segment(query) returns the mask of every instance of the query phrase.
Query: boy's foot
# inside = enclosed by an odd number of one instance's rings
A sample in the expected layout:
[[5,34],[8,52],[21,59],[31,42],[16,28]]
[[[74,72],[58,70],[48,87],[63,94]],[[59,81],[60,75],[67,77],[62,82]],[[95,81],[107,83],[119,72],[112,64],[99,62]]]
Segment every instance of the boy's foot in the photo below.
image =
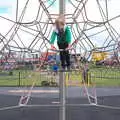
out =
[[67,66],[67,70],[70,71],[70,66]]
[[61,67],[63,68],[60,70],[64,72],[65,71],[65,67]]

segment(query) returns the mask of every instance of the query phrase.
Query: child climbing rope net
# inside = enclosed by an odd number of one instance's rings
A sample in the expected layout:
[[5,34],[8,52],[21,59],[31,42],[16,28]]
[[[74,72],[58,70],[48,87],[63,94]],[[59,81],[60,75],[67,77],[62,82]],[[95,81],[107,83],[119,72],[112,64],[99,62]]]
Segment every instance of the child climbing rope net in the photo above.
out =
[[52,33],[50,41],[51,45],[51,48],[54,49],[55,49],[54,44],[56,37],[57,39],[57,44],[59,49],[63,49],[63,51],[60,51],[60,57],[62,69],[65,70],[66,66],[69,71],[70,69],[70,58],[69,51],[68,49],[70,48],[71,38],[71,33],[70,28],[66,25],[65,24],[65,17],[62,15],[60,15],[55,21],[55,29]]

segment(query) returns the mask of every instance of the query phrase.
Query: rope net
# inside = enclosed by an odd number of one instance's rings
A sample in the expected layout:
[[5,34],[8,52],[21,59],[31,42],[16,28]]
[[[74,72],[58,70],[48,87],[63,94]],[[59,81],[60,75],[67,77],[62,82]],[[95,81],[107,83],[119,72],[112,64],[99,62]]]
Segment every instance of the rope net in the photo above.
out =
[[[21,0],[16,0],[15,19],[11,19],[3,15],[0,15],[0,22],[5,21],[5,26],[9,24],[5,31],[0,30],[0,57],[2,69],[6,70],[6,63],[9,65],[13,64],[14,67],[8,69],[13,69],[19,66],[24,69],[23,71],[25,72],[24,79],[25,79],[22,84],[24,87],[23,93],[20,98],[19,105],[27,105],[32,94],[33,88],[39,84],[40,77],[45,76],[43,69],[46,66],[50,64],[47,60],[48,55],[51,51],[56,54],[59,53],[58,47],[55,51],[50,50],[50,37],[54,27],[53,27],[55,20],[58,16],[59,10],[59,4],[57,0],[24,0],[24,2]],[[115,23],[119,23],[120,15],[112,13],[111,9],[109,9],[114,2],[115,5],[115,1],[101,0],[93,0],[92,2],[89,0],[66,0],[66,11],[65,15],[66,23],[71,29],[72,35],[72,41],[70,53],[74,56],[76,63],[77,68],[72,71],[73,76],[75,71],[79,71],[75,76],[79,74],[84,74],[86,64],[91,65],[91,61],[96,63],[101,64],[98,60],[98,58],[102,58],[97,54],[103,53],[114,57],[113,64],[105,63],[106,62],[101,63],[105,66],[106,71],[112,68],[119,68],[119,53],[120,49],[119,32],[119,27],[116,27]],[[90,104],[97,104],[97,98],[95,86],[94,81],[92,86],[93,88],[92,92],[90,92],[89,86],[85,79],[81,78],[83,80],[79,84],[83,85],[83,92],[87,97]],[[69,81],[71,75],[66,73],[66,81],[70,82]],[[58,81],[58,75],[54,76],[50,76],[54,80]],[[27,70],[29,66],[35,66],[31,70]],[[44,79],[49,79],[49,77],[44,77]],[[93,7],[91,10],[91,3]],[[33,13],[29,13],[33,11],[31,10],[35,11]],[[52,71],[47,70],[48,73]],[[68,10],[68,7],[72,9]],[[39,77],[36,75],[40,74]],[[98,57],[92,57],[97,56]]]

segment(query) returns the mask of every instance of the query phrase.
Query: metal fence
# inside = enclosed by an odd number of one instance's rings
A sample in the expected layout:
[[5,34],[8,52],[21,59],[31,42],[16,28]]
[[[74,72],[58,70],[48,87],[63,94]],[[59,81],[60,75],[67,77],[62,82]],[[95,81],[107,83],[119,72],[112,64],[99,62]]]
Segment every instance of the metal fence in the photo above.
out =
[[[15,71],[6,71],[0,72],[0,86],[31,86],[34,80],[35,81],[36,79],[36,83],[35,86],[46,86],[57,87],[59,84],[59,77],[58,73],[56,73],[52,71],[48,71],[36,72],[29,70],[20,70],[22,71],[17,70]],[[99,86],[120,86],[120,70],[118,69],[92,69],[94,70],[90,70],[85,74],[84,75],[82,71],[76,71],[66,72],[65,81],[66,79],[66,86],[81,86],[83,82],[84,79],[88,85],[92,85],[90,84],[94,83]]]

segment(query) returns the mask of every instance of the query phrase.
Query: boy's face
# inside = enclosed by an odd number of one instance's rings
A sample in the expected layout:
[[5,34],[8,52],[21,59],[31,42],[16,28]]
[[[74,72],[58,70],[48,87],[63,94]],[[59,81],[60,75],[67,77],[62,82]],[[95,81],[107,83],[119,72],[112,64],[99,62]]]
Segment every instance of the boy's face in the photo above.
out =
[[56,24],[56,28],[59,29],[63,29],[64,27],[64,25],[62,21],[57,21]]

